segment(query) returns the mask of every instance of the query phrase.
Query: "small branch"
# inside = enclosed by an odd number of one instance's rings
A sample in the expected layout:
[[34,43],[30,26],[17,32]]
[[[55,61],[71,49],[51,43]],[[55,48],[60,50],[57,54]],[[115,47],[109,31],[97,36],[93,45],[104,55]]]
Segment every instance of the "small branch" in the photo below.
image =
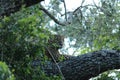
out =
[[46,47],[45,47],[48,51],[54,62],[57,67],[59,72],[62,77],[62,80],[65,80],[65,78],[60,68],[53,55],[52,56],[52,52]]
[[104,9],[101,7],[97,6],[94,0],[93,0],[94,6],[98,9],[100,9],[104,14]]
[[67,12],[65,0],[63,0],[65,11],[65,18],[67,22]]
[[48,9],[47,11],[41,4],[41,7],[39,9],[43,11],[45,13],[56,23],[60,25],[65,26],[67,24],[62,23],[55,18],[49,11],[48,13]]

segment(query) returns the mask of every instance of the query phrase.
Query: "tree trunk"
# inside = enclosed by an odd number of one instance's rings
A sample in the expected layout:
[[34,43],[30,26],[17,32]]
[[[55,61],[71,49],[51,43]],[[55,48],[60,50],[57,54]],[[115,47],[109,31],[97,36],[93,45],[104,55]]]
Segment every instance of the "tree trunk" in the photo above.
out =
[[[74,57],[71,59],[61,62],[58,63],[59,66],[61,70],[63,75],[64,75],[65,79],[66,80],[88,80],[88,79],[96,76],[103,72],[110,70],[117,69],[119,69],[120,67],[120,52],[113,50],[99,50],[101,51],[92,52],[94,53],[89,53],[75,57]],[[59,72],[57,66],[53,63],[52,62],[50,66],[50,62],[48,65],[47,63],[45,68],[44,66],[44,72],[45,70],[46,74],[50,75],[50,74],[54,75],[59,74]]]
[[38,3],[42,1],[45,1],[43,0],[0,0],[0,16],[6,16],[4,15],[8,16],[12,13],[13,13],[20,10],[21,6],[24,5],[26,6],[24,7],[28,7]]

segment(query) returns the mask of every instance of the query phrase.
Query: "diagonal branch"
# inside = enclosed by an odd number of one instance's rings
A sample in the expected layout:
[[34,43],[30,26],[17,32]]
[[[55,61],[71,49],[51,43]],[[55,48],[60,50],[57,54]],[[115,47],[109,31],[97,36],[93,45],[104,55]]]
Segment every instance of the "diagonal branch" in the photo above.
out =
[[39,9],[41,10],[45,13],[56,23],[63,26],[66,26],[66,24],[59,21],[58,22],[58,18],[57,20],[49,11],[48,13],[48,9],[47,11],[41,4],[41,7]]

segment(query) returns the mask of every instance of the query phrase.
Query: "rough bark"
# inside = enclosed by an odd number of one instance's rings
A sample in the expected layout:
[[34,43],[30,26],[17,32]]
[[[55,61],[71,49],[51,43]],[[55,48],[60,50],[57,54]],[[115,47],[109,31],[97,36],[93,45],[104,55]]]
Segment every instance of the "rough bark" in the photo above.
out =
[[[105,71],[111,70],[114,69],[119,69],[120,67],[120,51],[110,50],[101,50],[99,51],[94,52],[90,53],[89,53],[75,57],[71,58],[68,60],[61,62],[58,63],[59,66],[62,72],[62,73],[66,80],[87,80],[92,77],[96,76],[101,73]],[[17,11],[21,8],[21,6],[25,4],[26,6],[27,7],[38,3],[44,0],[22,0],[24,1],[20,0],[1,0],[0,3],[0,16],[9,15],[11,14],[9,13],[13,13]],[[43,68],[46,74],[50,75],[54,75],[59,74],[59,72],[58,68],[55,63],[50,62],[45,64]]]
[[[0,17],[3,16],[1,17],[6,16],[10,16],[11,13],[14,13],[20,10],[22,6],[27,7],[34,5],[42,1],[45,1],[43,0],[1,0],[0,3]],[[71,24],[70,23],[66,21],[64,22],[62,22],[57,19],[47,10],[41,5],[41,8],[38,8],[41,10],[49,16],[53,21],[59,25],[64,26],[69,25],[67,24]]]
[[29,7],[30,6],[38,3],[42,1],[45,1],[43,0],[0,0],[0,16],[6,16],[4,15],[8,16],[12,13],[13,13],[20,10],[21,6],[24,5],[26,6],[24,7]]
[[[100,74],[101,73],[109,70],[118,69],[120,68],[120,53],[119,51],[111,50],[99,50],[101,51],[97,51],[90,53],[85,54],[80,56],[74,57],[68,60],[61,62],[58,63],[59,66],[61,70],[63,75],[64,75],[65,79],[66,80],[87,80],[92,77],[94,77]],[[43,70],[47,73],[46,74],[50,75],[54,75],[59,74],[59,72],[57,66],[53,63],[48,63],[50,64],[46,64],[43,69],[45,69]]]

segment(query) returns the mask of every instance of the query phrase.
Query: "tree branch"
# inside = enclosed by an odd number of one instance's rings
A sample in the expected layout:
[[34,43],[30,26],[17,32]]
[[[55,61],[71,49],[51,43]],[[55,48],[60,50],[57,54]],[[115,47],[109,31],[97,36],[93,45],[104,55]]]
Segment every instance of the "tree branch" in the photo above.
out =
[[66,21],[68,21],[67,18],[67,12],[65,0],[63,0],[65,11],[65,17]]
[[[24,5],[26,6],[24,7],[28,7],[36,4],[42,1],[45,1],[43,0],[22,0],[24,1],[20,0],[1,0],[0,3],[0,16],[8,16],[12,13],[14,13],[18,11],[19,11],[23,4]],[[44,11],[54,22],[58,24],[64,26],[68,24],[65,22],[63,23],[59,21],[51,14],[43,7],[41,7],[40,10]]]
[[59,21],[49,12],[47,11],[49,10],[47,10],[41,5],[40,11],[41,10],[45,13],[56,23],[63,26],[68,25]]
[[[101,51],[97,51],[90,53],[75,57],[71,58],[68,60],[61,62],[58,63],[59,66],[66,80],[87,80],[92,77],[96,76],[101,73],[105,71],[116,69],[119,69],[120,67],[120,51],[110,50],[99,50]],[[19,0],[1,0],[0,3],[0,16],[10,15],[10,13],[13,13],[17,11],[21,8],[22,5],[26,5],[26,7],[30,6],[34,4],[38,4],[36,3],[40,2],[44,0],[23,0],[25,1]],[[51,62],[45,64],[42,68],[48,76],[49,75],[55,75],[59,74],[59,71],[56,65],[57,64],[55,64]],[[65,24],[60,23],[56,18],[49,13],[46,9],[42,8],[40,9],[42,10],[51,18],[57,23],[64,26]]]
[[28,7],[36,4],[42,1],[45,1],[43,0],[0,0],[0,16],[8,16],[12,13],[14,13],[20,10],[21,6],[24,5],[26,6],[24,7]]
[[[58,63],[59,67],[60,67],[63,74],[65,78],[65,80],[87,80],[92,77],[94,77],[105,71],[116,69],[119,69],[120,67],[120,52],[113,50],[99,50],[101,51],[97,51],[90,53],[85,54],[80,56],[74,57],[68,60]],[[53,63],[52,62],[50,66],[50,64],[48,65],[46,64],[45,66],[47,67],[44,67],[44,69],[46,73],[46,74],[50,75],[50,74],[54,75],[59,74],[59,72],[55,64]]]

